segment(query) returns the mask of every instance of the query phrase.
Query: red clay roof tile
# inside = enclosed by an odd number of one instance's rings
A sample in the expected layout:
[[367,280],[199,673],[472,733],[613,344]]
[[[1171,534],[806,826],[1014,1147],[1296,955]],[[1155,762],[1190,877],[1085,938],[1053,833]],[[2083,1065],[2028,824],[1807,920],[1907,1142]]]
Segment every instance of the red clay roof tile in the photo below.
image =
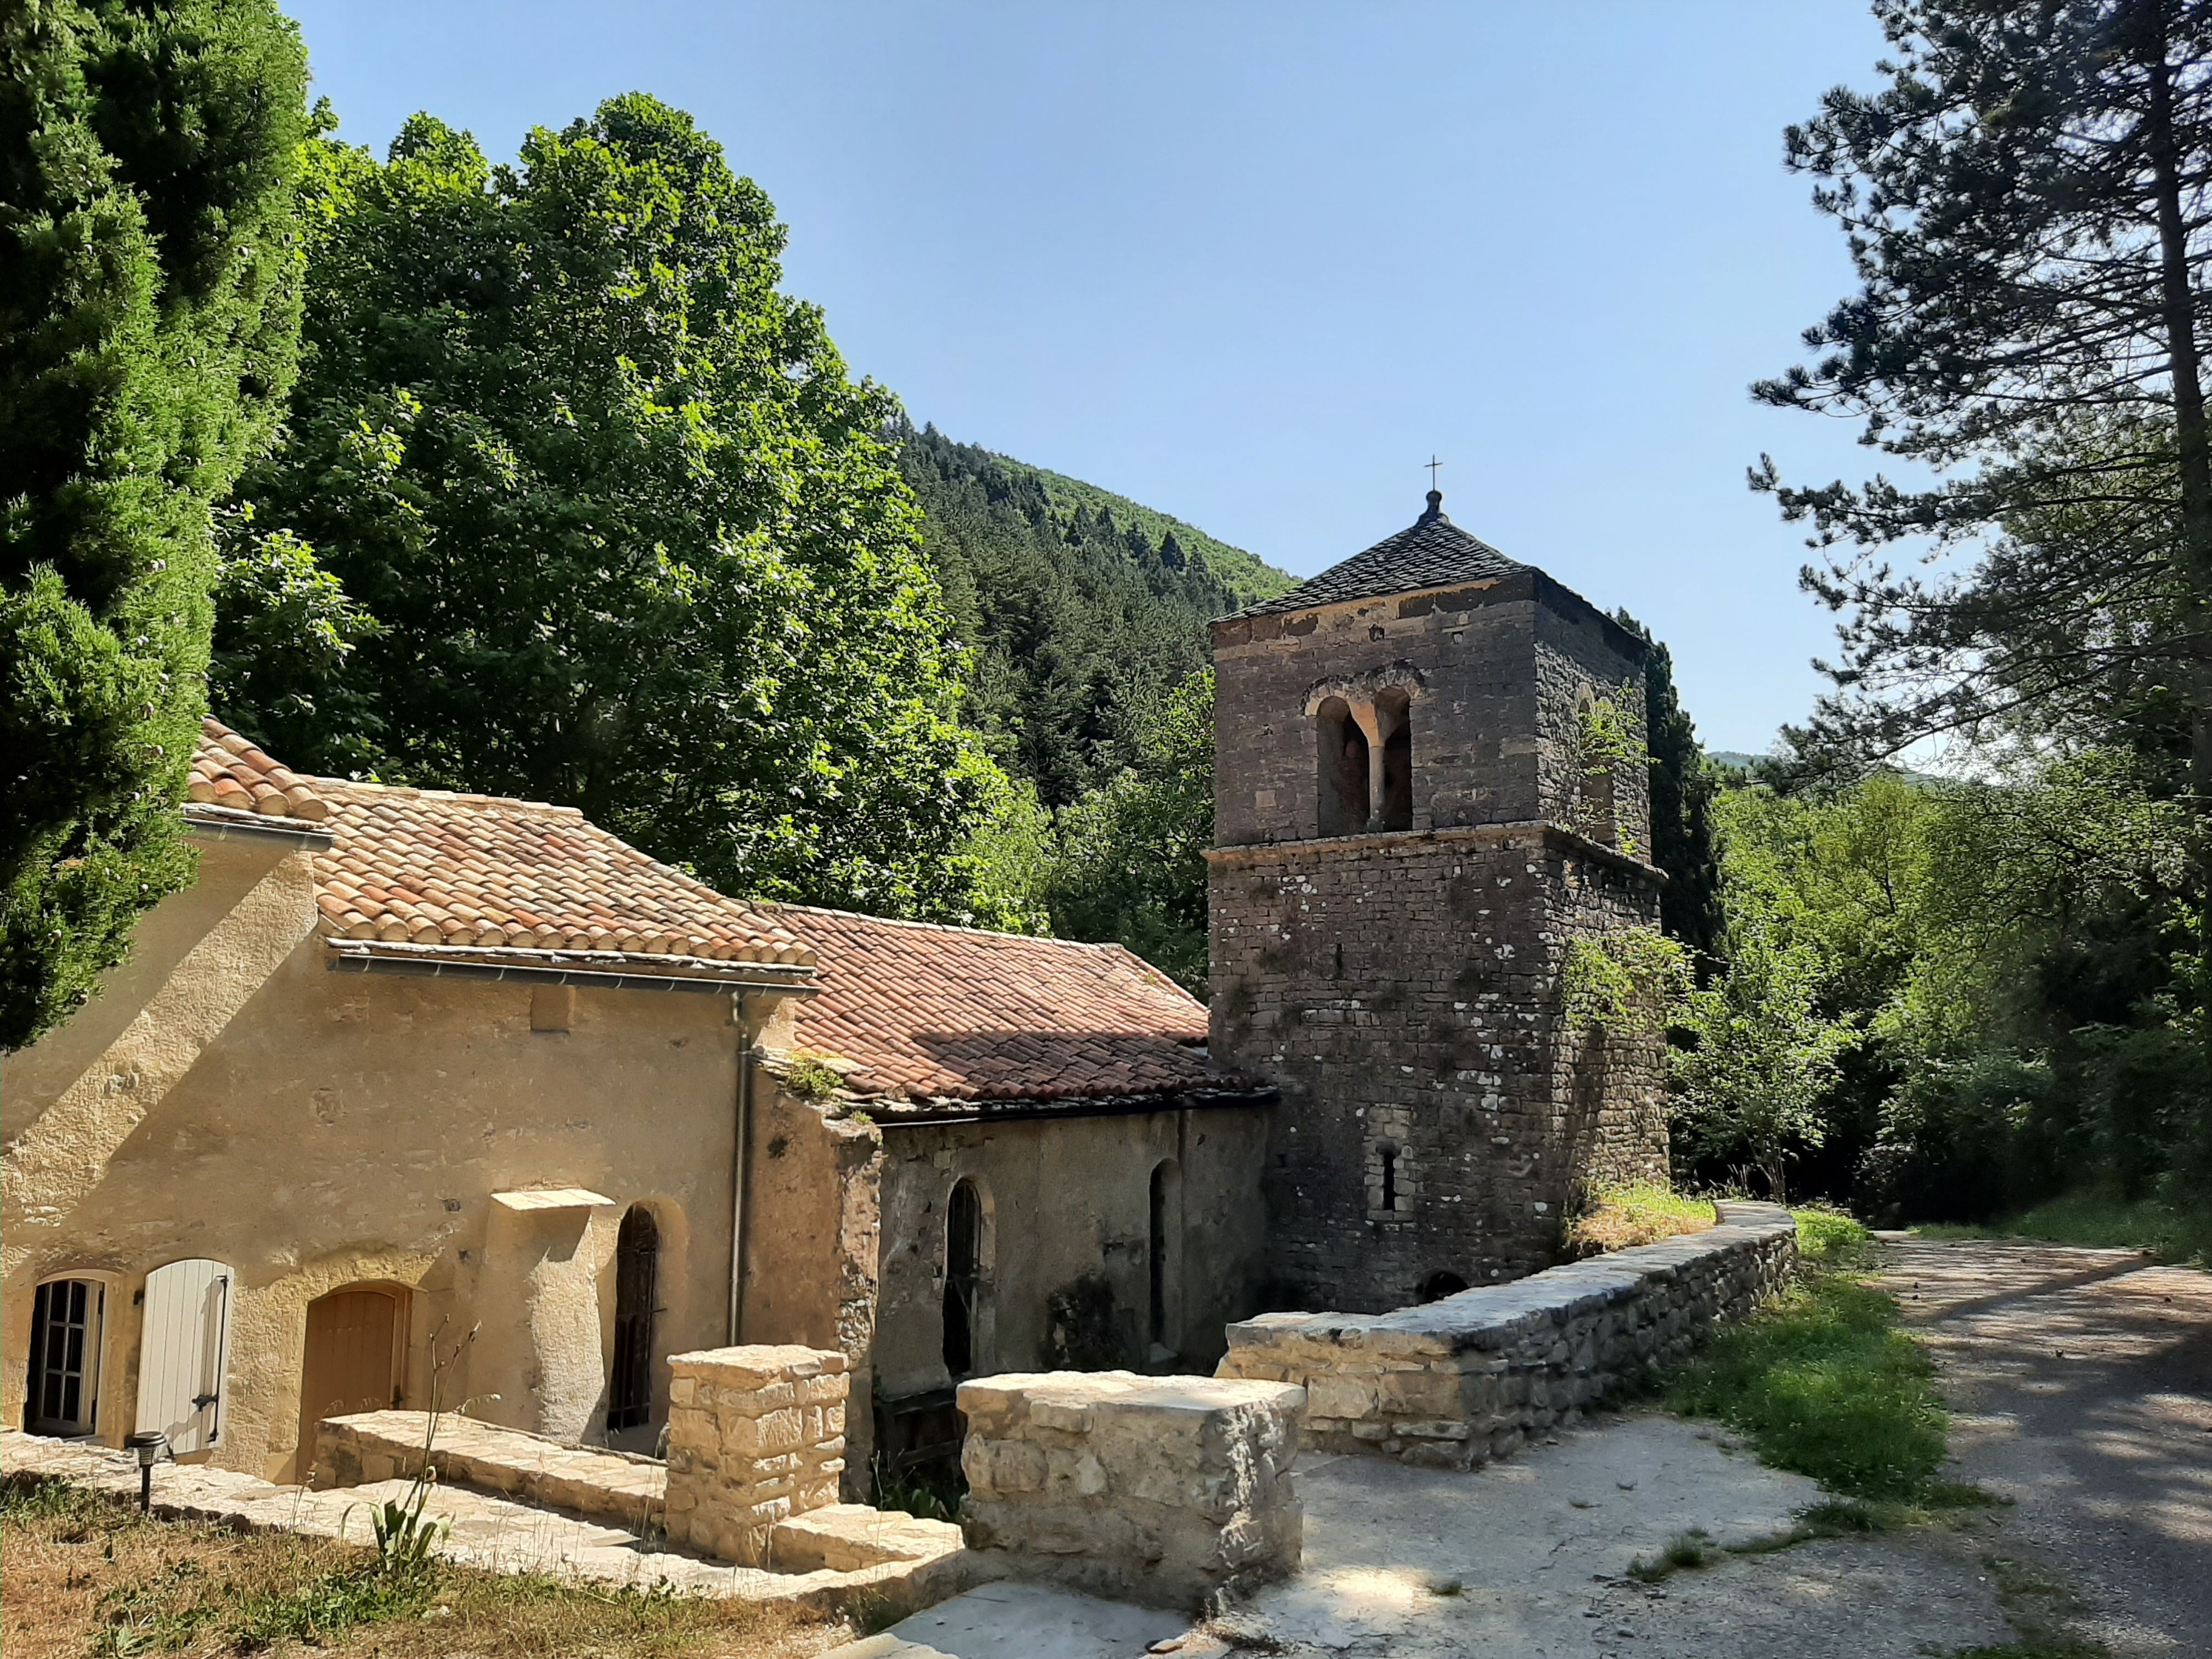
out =
[[907,1099],[1000,1100],[1079,1098],[1237,1091],[1250,1086],[1205,1056],[1206,1009],[1165,975],[1121,946],[1015,936],[796,906],[761,907],[812,946],[817,957],[817,996],[798,1006],[798,1046],[860,1064],[845,1085],[855,1093]]
[[498,798],[297,776],[217,720],[207,720],[194,757],[190,793],[192,802],[314,821],[331,836],[331,846],[313,854],[325,931],[331,937],[465,946],[629,951],[803,966],[811,963],[811,949],[765,908],[727,898],[588,823],[576,809]]

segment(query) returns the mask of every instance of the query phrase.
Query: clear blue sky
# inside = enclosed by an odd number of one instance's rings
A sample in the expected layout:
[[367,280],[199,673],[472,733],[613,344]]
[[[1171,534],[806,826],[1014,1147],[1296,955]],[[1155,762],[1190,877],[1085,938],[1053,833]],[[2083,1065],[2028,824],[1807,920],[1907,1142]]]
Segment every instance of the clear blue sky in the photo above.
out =
[[1802,541],[1742,479],[1762,450],[1796,477],[1863,477],[1872,459],[1846,424],[1753,407],[1745,386],[1795,360],[1798,332],[1850,287],[1842,240],[1779,166],[1780,132],[1838,81],[1869,83],[1881,41],[1862,0],[1562,5],[1060,3],[568,3],[568,0],[291,0],[344,138],[382,149],[407,113],[427,108],[509,157],[529,125],[562,124],[617,92],[642,88],[691,112],[769,195],[791,230],[786,288],[821,304],[851,366],[896,390],[915,420],[1170,511],[1297,574],[1310,574],[1404,526],[1419,512],[1433,451],[1454,520],[1610,607],[1625,604],[1673,646],[1686,702],[1711,747],[1759,750],[1809,704],[1830,623],[1795,587]]

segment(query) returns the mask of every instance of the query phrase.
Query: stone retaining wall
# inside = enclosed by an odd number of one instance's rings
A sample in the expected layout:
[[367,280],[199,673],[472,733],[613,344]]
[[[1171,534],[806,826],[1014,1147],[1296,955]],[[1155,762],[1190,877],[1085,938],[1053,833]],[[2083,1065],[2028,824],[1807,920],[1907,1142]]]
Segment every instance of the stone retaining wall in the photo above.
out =
[[1774,1293],[1796,1262],[1796,1226],[1784,1209],[1766,1204],[1723,1203],[1714,1229],[1547,1269],[1526,1278],[1382,1315],[1272,1313],[1229,1327],[1230,1347],[1217,1376],[1301,1383],[1306,1388],[1305,1443],[1320,1450],[1377,1452],[1419,1466],[1465,1468],[1510,1452],[1528,1435],[1574,1418],[1650,1366],[1681,1358],[1704,1331],[1748,1313]]
[[757,1566],[769,1562],[776,1527],[791,1517],[836,1504],[845,1445],[847,1360],[842,1353],[792,1346],[748,1346],[672,1355],[665,1522],[670,1540],[732,1563]]
[[1007,1374],[960,1384],[957,1405],[968,1421],[963,1462],[969,1488],[961,1512],[969,1548],[1018,1577],[1054,1581],[1092,1594],[1188,1612],[1296,1571],[1301,1558],[1303,1514],[1289,1471],[1298,1450],[1304,1390],[1274,1382],[1133,1375],[1128,1372]]

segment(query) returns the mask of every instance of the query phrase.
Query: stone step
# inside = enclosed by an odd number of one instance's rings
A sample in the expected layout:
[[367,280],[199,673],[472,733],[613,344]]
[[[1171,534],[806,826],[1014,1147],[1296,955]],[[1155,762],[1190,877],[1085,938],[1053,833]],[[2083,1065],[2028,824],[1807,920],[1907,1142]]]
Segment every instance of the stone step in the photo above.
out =
[[427,1438],[437,1480],[647,1536],[661,1528],[667,1472],[660,1462],[603,1449],[573,1447],[536,1435],[449,1413],[440,1414],[433,1430],[427,1413],[386,1410],[325,1419],[318,1427],[314,1482],[319,1489],[355,1486],[396,1479],[411,1480],[422,1468]]

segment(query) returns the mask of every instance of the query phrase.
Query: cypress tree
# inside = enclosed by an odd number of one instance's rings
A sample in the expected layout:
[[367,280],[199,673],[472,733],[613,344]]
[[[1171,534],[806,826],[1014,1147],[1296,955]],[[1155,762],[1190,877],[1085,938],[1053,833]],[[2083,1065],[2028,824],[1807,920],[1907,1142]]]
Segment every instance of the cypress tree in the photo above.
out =
[[121,959],[137,916],[191,877],[177,815],[205,697],[213,574],[210,508],[271,432],[294,376],[298,331],[300,254],[294,230],[295,154],[308,132],[305,54],[295,29],[267,0],[70,0],[33,4],[0,6],[0,1048],[21,1047],[89,996],[98,975]]
[[1615,612],[1615,620],[1647,641],[1646,718],[1652,860],[1669,878],[1661,896],[1662,930],[1692,951],[1701,978],[1718,958],[1724,918],[1720,898],[1721,871],[1711,811],[1717,785],[1692,720],[1678,698],[1669,649],[1624,609]]

